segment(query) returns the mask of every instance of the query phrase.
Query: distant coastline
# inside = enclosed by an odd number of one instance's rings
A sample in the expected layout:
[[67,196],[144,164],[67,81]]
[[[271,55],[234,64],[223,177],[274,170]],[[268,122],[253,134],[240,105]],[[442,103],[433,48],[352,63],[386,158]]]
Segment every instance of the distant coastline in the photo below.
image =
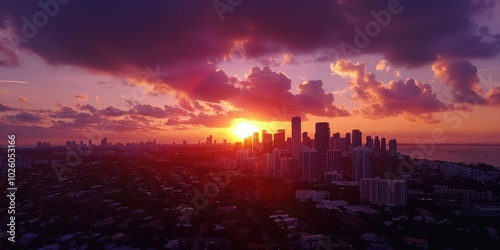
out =
[[404,155],[409,155],[415,152],[420,152],[423,158],[434,161],[445,161],[449,162],[471,164],[484,163],[500,169],[500,144],[488,144],[484,145],[470,144],[436,144],[434,148],[427,144],[398,144],[398,151]]
[[[481,144],[475,143],[445,143],[437,144],[438,143],[432,145],[439,146],[500,146],[500,143],[490,143],[492,144],[486,143]],[[424,143],[399,143],[398,141],[398,146],[417,146],[424,145],[428,145],[430,144]]]

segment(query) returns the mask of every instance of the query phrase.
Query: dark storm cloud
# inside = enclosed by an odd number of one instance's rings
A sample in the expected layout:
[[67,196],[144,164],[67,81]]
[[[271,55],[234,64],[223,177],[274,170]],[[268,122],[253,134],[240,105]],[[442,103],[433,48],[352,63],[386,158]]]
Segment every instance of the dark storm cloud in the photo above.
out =
[[324,117],[329,117],[348,116],[349,114],[345,109],[335,106],[333,94],[326,92],[323,87],[323,82],[320,80],[307,81],[298,85],[298,93],[294,95],[291,91],[292,81],[282,72],[277,72],[273,71],[268,67],[260,68],[254,66],[246,77],[247,79],[239,83],[242,87],[239,95],[235,96],[229,97],[227,101],[236,107],[244,111],[247,116],[257,119],[262,119],[274,121],[286,121],[291,116],[299,115],[304,117],[308,114]]
[[[182,1],[159,1],[155,0],[135,1],[70,1],[42,0],[43,3],[53,3],[48,8],[53,16],[35,21],[32,27],[28,27],[27,21],[33,23],[33,17],[44,11],[37,1],[2,1],[0,16],[3,29],[11,29],[27,42],[21,43],[22,47],[38,54],[52,64],[70,64],[97,71],[121,75],[129,75],[136,71],[143,72],[145,67],[159,64],[170,69],[180,64],[200,63],[220,60],[232,56],[240,56],[248,58],[258,58],[284,52],[296,54],[326,53],[323,57],[339,56],[341,43],[352,45],[363,53],[381,53],[392,63],[411,67],[435,61],[438,55],[471,58],[481,58],[497,55],[500,47],[500,36],[477,24],[474,18],[492,8],[494,1],[446,0],[409,1],[387,0],[370,1],[358,0],[341,1],[323,0],[308,1],[298,0],[264,0],[244,1],[232,11],[224,13],[224,21],[221,21],[211,1],[194,0]],[[2,49],[4,57],[3,64],[17,61],[11,50],[5,45]],[[367,24],[371,24],[373,37],[368,36],[362,41],[360,32],[355,31],[355,27],[366,33]]]

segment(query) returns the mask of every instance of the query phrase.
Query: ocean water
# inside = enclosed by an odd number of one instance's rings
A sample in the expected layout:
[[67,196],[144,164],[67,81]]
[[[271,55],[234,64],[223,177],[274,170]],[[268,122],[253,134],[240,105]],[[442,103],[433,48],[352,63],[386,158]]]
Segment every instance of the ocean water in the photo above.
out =
[[398,145],[398,150],[401,154],[408,155],[412,155],[418,158],[425,158],[431,160],[440,160],[454,162],[477,163],[485,163],[500,168],[500,146],[479,146],[443,145],[436,145],[432,147],[423,148],[416,145],[406,146]]

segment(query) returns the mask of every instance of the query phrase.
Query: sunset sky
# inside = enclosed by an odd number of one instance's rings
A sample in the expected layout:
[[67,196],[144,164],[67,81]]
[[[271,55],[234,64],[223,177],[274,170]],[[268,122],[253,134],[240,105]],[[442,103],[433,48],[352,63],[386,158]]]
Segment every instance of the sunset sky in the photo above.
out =
[[1,0],[0,8],[0,134],[17,133],[19,144],[34,144],[40,140],[62,145],[66,140],[84,141],[106,137],[112,143],[156,140],[161,143],[204,141],[210,133],[218,141],[235,141],[234,126],[242,120],[272,132],[284,128],[290,137],[290,118],[297,115],[303,118],[302,130],[314,135],[314,122],[329,122],[332,132],[346,133],[357,127],[366,135],[397,138],[399,142],[411,143],[431,139],[433,131],[443,130],[447,143],[476,142],[500,143],[500,7],[498,1],[464,0],[397,1],[393,0],[370,1],[354,0],[235,0],[229,1],[173,0],[109,1],[52,0],[33,1]]

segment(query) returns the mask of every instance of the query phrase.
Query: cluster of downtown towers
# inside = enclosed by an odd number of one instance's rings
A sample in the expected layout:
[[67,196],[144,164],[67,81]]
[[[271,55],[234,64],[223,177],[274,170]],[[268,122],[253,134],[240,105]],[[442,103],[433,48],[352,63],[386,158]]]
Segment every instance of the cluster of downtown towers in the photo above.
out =
[[[260,172],[266,176],[272,177],[297,178],[310,182],[338,181],[344,180],[341,169],[341,157],[352,157],[352,170],[349,180],[358,182],[360,179],[372,177],[371,170],[371,157],[376,156],[398,156],[397,147],[397,141],[393,139],[389,140],[389,150],[387,151],[385,138],[366,136],[364,145],[360,129],[355,129],[341,137],[339,132],[331,134],[329,122],[319,122],[315,124],[314,139],[310,138],[307,132],[301,132],[301,117],[292,117],[291,122],[292,131],[291,138],[286,139],[284,129],[278,130],[274,135],[262,130],[262,144],[259,143],[259,134],[255,133],[244,140],[243,145],[236,146],[262,152]],[[238,158],[246,157],[248,150],[239,150]]]

